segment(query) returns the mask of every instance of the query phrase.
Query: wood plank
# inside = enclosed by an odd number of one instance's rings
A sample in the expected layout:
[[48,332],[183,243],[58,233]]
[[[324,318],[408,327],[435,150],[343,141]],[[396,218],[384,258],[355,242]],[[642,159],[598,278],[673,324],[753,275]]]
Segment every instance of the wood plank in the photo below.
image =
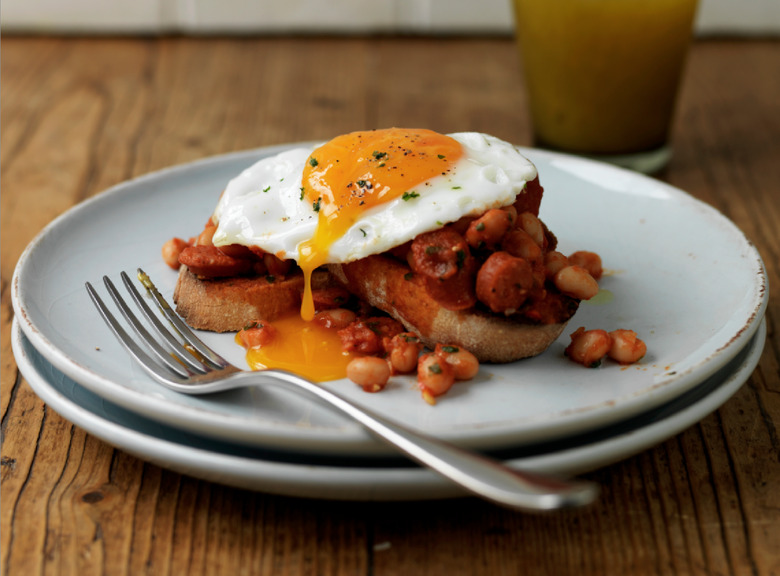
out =
[[[780,569],[779,459],[780,351],[777,335],[780,300],[773,294],[768,311],[770,339],[754,377],[721,410],[661,446],[587,475],[605,486],[602,498],[591,508],[548,515],[519,515],[473,499],[406,503],[344,503],[279,497],[225,487],[163,470],[96,440],[46,408],[19,376],[9,349],[11,319],[9,283],[14,264],[30,239],[48,222],[74,204],[128,178],[209,155],[298,140],[324,139],[349,130],[394,125],[419,125],[444,131],[477,129],[523,144],[531,142],[514,45],[506,39],[350,38],[5,38],[2,54],[2,239],[0,246],[2,281],[2,428],[0,564],[5,574],[326,574],[330,575],[483,574],[776,574]],[[719,208],[739,225],[762,252],[772,286],[780,285],[780,203],[777,193],[780,128],[780,49],[775,41],[718,41],[697,42],[691,56],[675,132],[675,157],[661,177]]]

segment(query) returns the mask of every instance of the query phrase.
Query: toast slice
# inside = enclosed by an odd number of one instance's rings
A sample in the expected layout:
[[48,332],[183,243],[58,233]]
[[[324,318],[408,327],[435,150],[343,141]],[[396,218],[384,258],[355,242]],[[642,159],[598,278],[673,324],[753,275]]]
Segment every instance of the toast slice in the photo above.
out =
[[416,275],[409,274],[409,268],[398,261],[385,256],[377,255],[345,264],[328,265],[329,272],[350,291],[366,302],[390,315],[403,324],[409,330],[418,334],[426,345],[432,348],[439,342],[463,347],[473,353],[481,362],[504,363],[538,355],[544,351],[555,341],[565,328],[566,322],[551,324],[535,324],[476,310],[453,311],[443,308],[429,296],[421,278]]
[[[302,274],[296,273],[272,281],[263,276],[243,276],[209,279],[196,276],[183,264],[179,270],[179,274],[173,297],[177,312],[193,328],[218,332],[239,331],[251,322],[262,320],[270,321],[300,309],[304,282]],[[327,271],[317,269],[312,276],[312,288],[316,290],[337,285]]]

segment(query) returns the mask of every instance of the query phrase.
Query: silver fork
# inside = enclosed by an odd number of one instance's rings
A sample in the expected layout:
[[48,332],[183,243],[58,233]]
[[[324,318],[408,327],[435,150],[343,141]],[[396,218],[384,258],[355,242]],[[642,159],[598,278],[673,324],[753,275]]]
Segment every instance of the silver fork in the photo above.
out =
[[497,461],[412,430],[364,408],[359,407],[340,395],[292,373],[279,370],[247,371],[233,366],[199,339],[176,313],[156,288],[146,273],[138,269],[138,279],[172,326],[178,337],[166,328],[158,315],[153,312],[125,272],[120,274],[128,293],[162,340],[155,338],[133,312],[109,278],[103,277],[106,288],[124,317],[145,344],[140,344],[129,335],[108,308],[90,283],[86,282],[86,289],[102,317],[126,349],[155,380],[171,389],[184,394],[203,395],[241,387],[278,384],[304,391],[328,404],[357,421],[379,438],[392,445],[412,459],[444,476],[473,494],[512,509],[535,511],[581,506],[592,502],[598,493],[598,487],[591,482],[562,479],[510,468]]

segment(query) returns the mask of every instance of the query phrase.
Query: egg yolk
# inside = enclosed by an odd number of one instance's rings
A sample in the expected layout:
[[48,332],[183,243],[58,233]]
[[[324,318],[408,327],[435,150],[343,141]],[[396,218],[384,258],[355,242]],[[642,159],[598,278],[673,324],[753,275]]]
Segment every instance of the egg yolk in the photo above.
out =
[[354,358],[354,354],[343,351],[341,340],[336,330],[326,328],[315,322],[304,321],[297,313],[273,321],[273,325],[276,330],[276,334],[271,342],[260,347],[248,348],[246,355],[247,363],[254,371],[270,368],[287,370],[317,382],[322,382],[345,377],[347,364]]
[[304,274],[304,290],[301,312],[273,321],[275,336],[269,344],[247,349],[246,360],[254,370],[274,368],[290,371],[318,382],[345,378],[347,365],[355,356],[342,350],[342,342],[336,330],[326,328],[312,321],[315,312],[311,288],[311,275],[314,270],[328,261],[330,246],[345,234],[365,211],[398,198],[411,199],[421,194],[423,183],[434,177],[447,174],[464,153],[461,144],[452,138],[429,130],[392,128],[384,130],[356,132],[337,137],[313,151],[307,160],[301,182],[302,198],[319,214],[314,236],[299,246],[299,264]]
[[313,237],[299,245],[299,264],[304,274],[305,288],[300,316],[306,320],[313,318],[314,310],[310,280],[312,271],[327,262],[330,245],[343,236],[365,211],[400,197],[413,198],[422,191],[414,189],[433,177],[448,173],[463,154],[461,144],[451,137],[424,129],[390,129],[355,132],[339,136],[313,151],[304,168],[302,180],[302,196],[318,213],[318,223]]

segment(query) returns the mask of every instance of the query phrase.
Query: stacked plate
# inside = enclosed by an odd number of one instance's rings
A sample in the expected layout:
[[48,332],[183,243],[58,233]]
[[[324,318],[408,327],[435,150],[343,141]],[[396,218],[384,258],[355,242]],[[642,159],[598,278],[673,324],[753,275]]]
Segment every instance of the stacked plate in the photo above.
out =
[[[537,166],[545,192],[541,217],[558,237],[560,251],[591,250],[600,253],[607,269],[598,297],[583,304],[564,335],[542,356],[508,365],[482,367],[476,380],[458,384],[432,408],[421,399],[412,379],[396,376],[381,394],[367,394],[346,380],[325,383],[358,403],[432,435],[500,457],[515,467],[573,475],[619,460],[677,434],[719,407],[747,380],[758,362],[766,338],[763,318],[768,299],[766,273],[759,254],[736,226],[718,212],[681,191],[650,178],[591,161],[530,149],[522,150]],[[83,286],[86,280],[100,286],[102,276],[143,268],[169,298],[177,277],[162,261],[159,248],[172,236],[188,237],[199,232],[228,180],[260,158],[287,148],[276,147],[217,157],[144,176],[118,186],[70,210],[43,230],[20,258],[13,281],[12,294],[15,316],[13,347],[21,371],[36,393],[63,417],[110,444],[159,465],[208,480],[285,495],[366,500],[433,498],[461,495],[460,489],[399,457],[357,425],[310,399],[273,386],[202,397],[183,396],[160,387],[128,357],[95,311]],[[598,369],[586,369],[563,358],[569,333],[579,326],[608,329],[631,328],[648,344],[648,354],[639,364],[626,367],[606,361]],[[239,366],[246,366],[242,350],[230,335],[202,334],[205,341]]]

